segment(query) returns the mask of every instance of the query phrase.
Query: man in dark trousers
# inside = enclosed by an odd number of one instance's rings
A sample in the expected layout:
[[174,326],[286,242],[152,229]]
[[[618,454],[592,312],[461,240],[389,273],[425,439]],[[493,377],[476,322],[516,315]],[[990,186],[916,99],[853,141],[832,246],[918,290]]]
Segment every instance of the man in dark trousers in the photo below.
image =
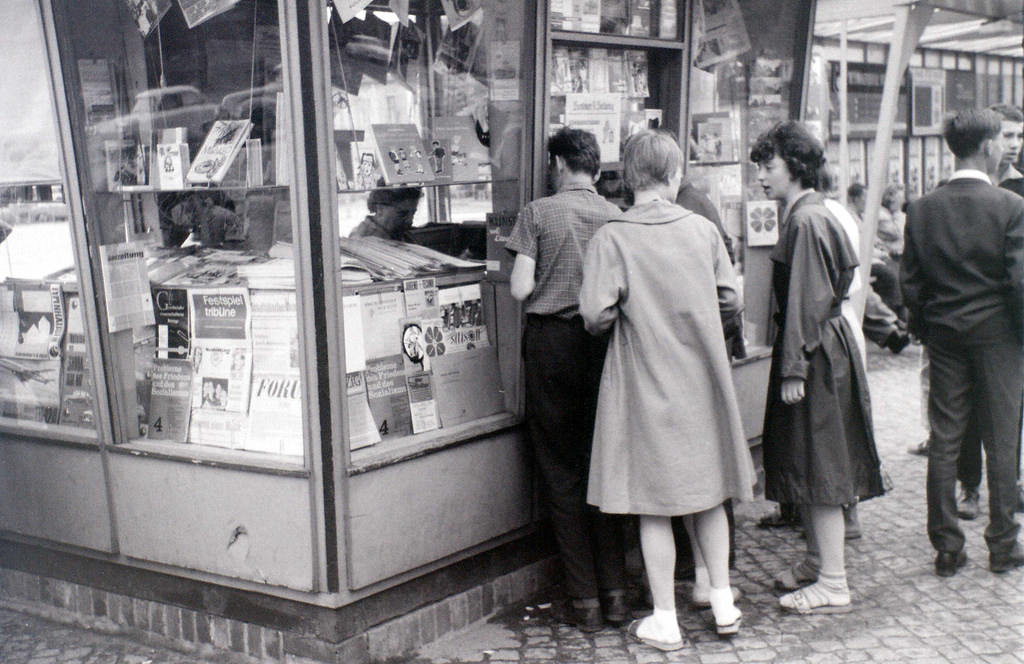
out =
[[934,564],[938,576],[953,576],[967,561],[963,534],[958,522],[955,491],[961,442],[973,410],[988,461],[989,524],[985,532],[991,571],[1000,573],[1024,565],[1024,549],[1017,540],[1019,526],[1015,520],[1018,445],[1020,441],[1024,357],[1024,199],[994,186],[987,174],[995,170],[1003,151],[1000,141],[1001,116],[990,110],[967,110],[946,120],[943,136],[956,158],[956,170],[947,184],[908,205],[905,249],[902,261],[901,285],[910,316],[911,331],[922,339],[930,356],[930,390],[928,413],[931,432],[927,475],[928,535],[938,553]]
[[521,211],[506,246],[516,254],[510,284],[512,296],[525,303],[526,323],[523,339],[527,423],[535,458],[542,478],[552,526],[564,571],[567,601],[552,604],[555,617],[584,631],[600,631],[605,621],[620,625],[631,617],[627,605],[622,518],[602,514],[585,503],[597,396],[607,340],[589,336],[577,311],[584,255],[589,241],[600,226],[621,212],[597,193],[594,186],[600,171],[600,150],[595,136],[583,130],[564,128],[548,139],[549,167],[557,193],[530,203]]
[[[1019,156],[1024,138],[1024,114],[1016,107],[1004,104],[999,104],[988,107],[1001,115],[1001,127],[998,139],[1002,148],[1002,156],[995,170],[991,174],[994,184],[1019,196],[1024,197],[1024,176],[1014,165]],[[979,488],[982,477],[982,445],[976,436],[968,435],[964,441],[958,466],[958,476],[961,486],[961,492],[956,506],[961,519],[973,519],[979,515]],[[1018,477],[1017,501],[1016,510],[1023,511],[1022,502],[1022,488]]]

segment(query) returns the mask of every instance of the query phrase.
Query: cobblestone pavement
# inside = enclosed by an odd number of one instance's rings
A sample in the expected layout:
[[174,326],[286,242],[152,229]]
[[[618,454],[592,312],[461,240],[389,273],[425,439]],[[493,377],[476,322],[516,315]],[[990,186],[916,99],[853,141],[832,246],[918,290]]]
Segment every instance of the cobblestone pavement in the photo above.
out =
[[0,609],[0,661],[4,664],[202,664],[202,660],[193,659],[176,651],[151,647],[125,638],[58,624],[39,617],[8,610]]
[[[771,581],[774,574],[798,559],[805,543],[793,529],[763,530],[755,522],[772,504],[756,503],[738,509],[737,560],[732,582],[744,592],[738,605],[745,614],[740,634],[731,640],[719,640],[696,613],[681,607],[679,619],[692,646],[671,654],[633,643],[623,631],[609,628],[590,636],[551,620],[544,597],[486,623],[479,623],[422,648],[409,663],[438,664],[477,662],[644,664],[666,662],[713,664],[736,662],[878,662],[1024,663],[1024,569],[997,576],[989,571],[983,534],[988,509],[974,522],[964,522],[969,562],[954,578],[942,579],[933,574],[933,553],[925,532],[925,459],[907,454],[906,448],[924,438],[920,420],[918,369],[921,347],[911,346],[898,356],[872,347],[868,362],[877,444],[884,464],[895,483],[893,492],[859,506],[863,537],[847,546],[848,577],[855,605],[852,614],[802,617],[780,613]],[[689,587],[681,583],[679,606],[684,607]],[[987,505],[987,495],[982,487],[982,505]]]
[[[1024,663],[1024,570],[997,576],[988,571],[983,535],[986,516],[965,524],[969,565],[952,579],[941,579],[932,573],[933,554],[925,533],[924,459],[906,454],[906,448],[924,438],[919,415],[917,371],[920,348],[911,345],[899,357],[872,348],[868,362],[878,447],[896,488],[888,495],[859,506],[863,537],[847,546],[848,574],[856,610],[847,615],[805,617],[782,614],[776,608],[776,594],[771,587],[771,576],[798,558],[805,544],[792,529],[761,530],[754,523],[772,506],[763,502],[746,505],[738,509],[737,561],[732,580],[745,594],[738,604],[745,614],[741,633],[730,641],[718,639],[695,613],[681,608],[680,621],[693,646],[674,653],[664,653],[630,642],[621,630],[607,629],[591,636],[554,623],[545,607],[548,597],[539,598],[489,621],[477,623],[421,649],[406,664],[458,664],[476,662],[643,664],[678,662],[708,664],[739,662],[879,662]],[[0,661],[4,664],[199,664],[205,660],[117,637],[69,627],[17,612],[0,610]],[[680,586],[680,607],[685,606],[687,586]],[[988,499],[982,487],[982,505]]]

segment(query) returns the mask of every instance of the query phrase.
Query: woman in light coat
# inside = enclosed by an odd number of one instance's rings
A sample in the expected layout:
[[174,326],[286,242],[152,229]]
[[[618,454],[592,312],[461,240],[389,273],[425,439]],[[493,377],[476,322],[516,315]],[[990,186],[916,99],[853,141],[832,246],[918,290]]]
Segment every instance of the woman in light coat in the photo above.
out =
[[654,614],[629,626],[636,639],[665,651],[684,647],[675,612],[673,575],[675,552],[670,516],[692,515],[695,557],[706,562],[710,600],[718,634],[736,634],[742,614],[734,607],[728,572],[729,539],[724,500],[751,500],[754,473],[739,414],[721,322],[741,310],[734,272],[719,232],[712,222],[673,203],[682,175],[682,153],[670,134],[645,130],[631,137],[624,148],[624,176],[634,193],[634,207],[601,227],[591,241],[585,259],[579,311],[592,334],[612,331],[601,382],[588,489],[588,501],[606,513],[639,515],[641,546],[654,602]]

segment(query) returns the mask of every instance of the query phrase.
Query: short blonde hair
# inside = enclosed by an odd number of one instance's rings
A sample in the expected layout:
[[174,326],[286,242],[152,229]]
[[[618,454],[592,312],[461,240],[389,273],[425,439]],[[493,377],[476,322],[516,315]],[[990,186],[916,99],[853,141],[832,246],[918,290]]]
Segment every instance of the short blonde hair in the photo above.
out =
[[682,168],[683,160],[682,152],[674,138],[666,132],[654,130],[643,130],[631,136],[626,142],[623,153],[624,171],[624,178],[628,186],[635,192],[666,184]]

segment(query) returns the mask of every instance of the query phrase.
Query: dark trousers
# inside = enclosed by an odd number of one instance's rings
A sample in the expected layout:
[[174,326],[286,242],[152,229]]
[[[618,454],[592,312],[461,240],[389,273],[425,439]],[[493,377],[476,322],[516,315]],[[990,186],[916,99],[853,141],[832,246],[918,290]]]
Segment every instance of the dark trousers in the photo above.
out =
[[533,451],[542,481],[551,523],[565,573],[566,592],[572,599],[596,598],[600,591],[626,589],[623,532],[624,517],[603,514],[585,503],[597,397],[607,338],[594,338],[586,332],[580,317],[566,320],[551,316],[528,315],[523,340],[527,422]]
[[956,509],[957,466],[962,443],[973,414],[987,459],[987,479],[989,494],[989,523],[984,534],[990,553],[1007,553],[1017,539],[1019,527],[1014,518],[1018,454],[1021,432],[1022,387],[1024,380],[1024,361],[1021,342],[1010,335],[1004,335],[985,343],[962,344],[963,335],[946,334],[928,338],[927,345],[930,361],[930,390],[928,412],[931,431],[927,477],[928,533],[933,546],[937,551],[957,552],[964,546],[964,536],[959,524]]
[[957,465],[957,478],[963,487],[967,488],[976,489],[981,485],[983,463],[982,456],[982,442],[979,435],[977,422],[973,412],[961,445],[960,454]]
[[900,332],[899,319],[895,312],[887,306],[879,295],[869,286],[866,297],[862,328],[865,337],[885,348],[891,334]]

